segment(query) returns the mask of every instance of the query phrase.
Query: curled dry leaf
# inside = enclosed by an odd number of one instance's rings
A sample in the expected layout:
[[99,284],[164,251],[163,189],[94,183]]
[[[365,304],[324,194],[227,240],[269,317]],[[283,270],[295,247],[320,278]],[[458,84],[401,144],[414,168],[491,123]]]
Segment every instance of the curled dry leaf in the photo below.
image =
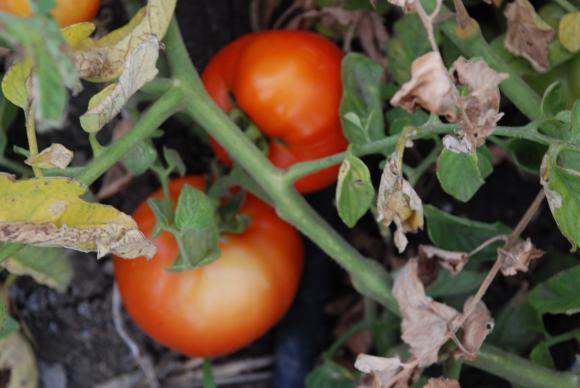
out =
[[393,387],[400,388],[404,388],[408,387],[413,383],[416,366],[413,362],[403,363],[398,356],[388,358],[375,356],[364,354],[359,354],[355,363],[355,368],[363,373],[372,374],[373,378],[373,388],[389,388]]
[[544,252],[536,248],[535,247],[529,238],[516,244],[508,250],[502,249],[499,250],[503,261],[501,269],[503,276],[510,276],[515,275],[518,271],[527,272],[531,261],[543,256]]
[[444,304],[434,301],[425,294],[424,287],[418,276],[418,263],[417,259],[411,259],[403,268],[396,273],[393,289],[393,293],[399,304],[402,318],[402,338],[411,348],[411,353],[417,358],[419,367],[425,367],[437,362],[439,349],[449,338],[448,323],[459,315],[456,310]]
[[57,143],[53,143],[47,148],[38,154],[30,157],[25,160],[25,163],[31,166],[46,169],[54,168],[65,169],[70,163],[74,157],[74,153],[61,144]]
[[3,380],[4,384],[3,387],[14,388],[37,388],[39,375],[35,355],[30,345],[24,337],[19,331],[16,331],[0,340],[0,368],[3,372],[3,376],[8,376],[8,381]]
[[528,60],[535,70],[539,72],[545,72],[550,69],[548,44],[555,38],[555,33],[549,25],[538,16],[533,6],[526,0],[516,0],[505,8],[504,14],[508,20],[507,33],[504,45],[508,51],[515,55],[521,56]]
[[103,126],[114,118],[121,110],[130,97],[148,82],[155,78],[158,72],[156,64],[159,53],[159,42],[156,36],[149,34],[147,39],[140,44],[127,56],[122,73],[117,82],[110,85],[91,98],[88,105],[88,111],[80,117],[81,126],[86,131],[90,133],[99,131]]
[[120,76],[128,59],[128,55],[144,42],[150,40],[153,35],[159,40],[164,37],[174,12],[176,0],[148,0],[147,5],[141,9],[137,13],[128,24],[116,30],[97,40],[89,39],[88,35],[93,31],[86,25],[79,27],[74,25],[66,32],[67,40],[73,49],[75,62],[82,78],[96,82],[105,82],[114,80]]
[[417,108],[421,107],[435,114],[444,116],[449,120],[454,122],[457,118],[457,92],[452,80],[443,63],[439,53],[432,51],[414,60],[412,64],[411,73],[411,79],[403,85],[399,91],[394,95],[390,102],[392,106],[400,107],[410,112],[414,112]]
[[463,268],[468,261],[469,257],[467,253],[465,252],[448,251],[433,246],[419,245],[419,256],[420,260],[424,258],[429,259],[434,259],[444,268],[454,275],[458,274]]
[[463,333],[461,345],[455,352],[455,356],[471,360],[477,359],[477,354],[486,337],[493,329],[494,325],[494,321],[491,317],[490,313],[484,303],[480,301],[473,308],[471,305],[473,301],[473,297],[471,297],[464,303],[464,314],[469,314],[462,325]]
[[505,73],[498,73],[488,66],[486,62],[480,59],[467,60],[461,56],[453,63],[451,70],[457,86],[467,86],[468,94],[457,99],[461,113],[458,118],[461,134],[461,138],[466,140],[474,149],[484,144],[487,137],[492,133],[503,114],[499,112],[500,100],[499,84],[509,76]]
[[388,227],[393,221],[397,228],[395,235],[395,244],[400,252],[404,251],[408,243],[405,233],[410,232],[415,232],[423,228],[424,221],[423,216],[423,208],[422,201],[409,183],[403,178],[401,170],[397,164],[398,153],[396,151],[388,160],[383,171],[379,188],[377,201],[378,221]]
[[387,0],[388,2],[392,4],[400,7],[406,12],[410,12],[414,9],[414,5],[413,4],[415,0]]
[[135,221],[129,216],[110,206],[85,202],[78,197],[86,192],[85,186],[71,179],[59,177],[38,178],[16,181],[5,175],[0,175],[0,242],[19,243],[43,246],[61,246],[82,251],[97,251],[99,257],[112,253],[125,258],[133,258],[141,256],[152,257],[157,249],[137,228]]
[[422,387],[424,388],[461,388],[459,383],[457,380],[444,378],[432,378],[430,379],[429,379],[427,384]]

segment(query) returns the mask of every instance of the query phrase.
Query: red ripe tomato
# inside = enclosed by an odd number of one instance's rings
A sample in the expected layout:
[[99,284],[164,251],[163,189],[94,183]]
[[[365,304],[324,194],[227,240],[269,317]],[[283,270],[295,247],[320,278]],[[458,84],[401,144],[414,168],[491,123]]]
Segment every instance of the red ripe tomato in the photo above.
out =
[[[100,0],[57,0],[57,4],[51,13],[62,28],[72,24],[93,20],[96,15],[100,5]],[[21,17],[28,17],[32,14],[29,0],[0,0],[0,11],[6,12]]]
[[[224,235],[220,244],[221,257],[210,264],[188,272],[166,272],[178,255],[178,247],[172,235],[166,232],[161,234],[156,240],[158,251],[152,260],[141,258],[130,260],[114,258],[115,274],[124,304],[130,315],[142,330],[159,342],[181,353],[194,357],[217,356],[233,352],[247,345],[270,329],[287,311],[296,292],[303,264],[303,246],[300,236],[294,228],[277,217],[274,210],[256,198],[249,196],[240,212],[251,216],[251,223],[244,233],[237,235]],[[143,202],[133,215],[141,230],[149,237],[155,225],[155,216],[147,203]],[[202,189],[204,185],[202,177],[187,177],[173,181],[170,186],[171,198],[176,201],[182,188],[186,184]],[[163,195],[160,189],[151,196],[162,199]]]
[[[302,31],[266,31],[243,36],[222,49],[209,63],[201,76],[207,91],[223,111],[230,111],[234,104],[230,97],[235,98],[235,104],[247,114],[263,133],[270,137],[269,158],[276,167],[285,168],[297,163],[317,159],[345,150],[347,145],[340,123],[339,108],[342,93],[341,76],[341,61],[344,54],[331,42],[318,34]],[[335,166],[300,179],[295,185],[300,192],[316,191],[336,181],[339,166]],[[228,161],[227,153],[214,141],[213,146],[221,160]]]

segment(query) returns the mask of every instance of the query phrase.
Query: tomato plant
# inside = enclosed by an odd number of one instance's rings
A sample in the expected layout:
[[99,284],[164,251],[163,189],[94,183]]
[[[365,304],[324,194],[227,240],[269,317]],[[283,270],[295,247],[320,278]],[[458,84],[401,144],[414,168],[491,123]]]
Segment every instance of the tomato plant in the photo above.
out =
[[[325,38],[313,33],[301,31],[269,31],[246,35],[234,41],[221,50],[210,62],[202,75],[202,79],[209,94],[223,110],[229,111],[236,105],[245,112],[264,134],[270,137],[269,158],[276,167],[286,168],[297,163],[321,158],[345,150],[347,143],[340,124],[339,107],[342,93],[340,72],[343,53],[332,43]],[[338,171],[336,166],[305,177],[297,181],[296,186],[300,192],[316,191],[336,181]],[[212,142],[221,160],[228,160],[225,152],[217,143]]]
[[[263,334],[281,318],[290,306],[299,282],[303,259],[302,241],[295,229],[278,218],[273,209],[254,197],[248,197],[241,211],[252,218],[251,224],[242,234],[223,236],[220,258],[212,263],[189,272],[166,272],[178,255],[178,248],[173,236],[167,232],[162,233],[156,240],[158,252],[152,260],[141,258],[133,260],[115,259],[115,274],[124,303],[130,315],[145,332],[164,345],[190,356],[216,356],[232,352],[245,346]],[[156,222],[154,214],[147,203],[143,202],[135,212],[134,217],[140,228],[147,236],[151,234]],[[177,200],[181,188],[187,184],[200,189],[204,186],[202,177],[187,177],[170,182],[170,191],[173,201]],[[161,198],[164,194],[159,190],[151,196]]]
[[[92,20],[97,14],[100,4],[100,0],[57,0],[57,4],[51,13],[61,27],[65,27],[69,25]],[[23,17],[29,17],[31,14],[31,8],[29,0],[0,0],[0,11],[2,11]]]

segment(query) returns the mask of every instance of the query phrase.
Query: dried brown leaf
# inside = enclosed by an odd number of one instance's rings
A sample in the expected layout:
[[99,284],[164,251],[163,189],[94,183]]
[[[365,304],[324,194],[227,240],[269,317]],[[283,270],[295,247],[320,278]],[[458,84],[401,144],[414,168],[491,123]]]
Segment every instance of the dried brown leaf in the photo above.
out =
[[392,106],[400,107],[410,112],[414,112],[419,107],[423,108],[430,112],[447,117],[448,120],[453,121],[457,120],[457,92],[450,76],[446,69],[438,52],[430,52],[414,60],[411,69],[411,80],[405,83],[397,93],[393,97],[390,102]]
[[471,307],[472,297],[471,297],[464,303],[464,314],[469,313],[462,326],[463,334],[460,348],[455,351],[455,356],[464,358],[468,360],[473,360],[477,358],[477,354],[487,335],[493,330],[494,320],[492,319],[489,311],[483,302],[479,301],[474,308]]
[[538,16],[533,6],[526,0],[516,0],[507,6],[504,12],[508,22],[506,39],[504,43],[507,50],[516,55],[524,57],[538,72],[545,72],[550,69],[550,65],[548,55],[548,45],[554,38],[556,34],[549,25]]
[[382,223],[388,227],[393,221],[397,228],[395,235],[395,244],[400,252],[404,251],[408,243],[405,233],[410,232],[415,232],[423,228],[424,221],[423,216],[423,208],[422,201],[409,183],[402,176],[400,169],[397,164],[397,153],[394,153],[388,160],[383,171],[379,188],[377,203],[378,216],[377,221]]
[[467,60],[461,56],[454,63],[451,70],[457,85],[467,87],[468,95],[458,97],[458,105],[462,113],[459,118],[459,122],[462,135],[475,149],[485,143],[485,139],[490,135],[495,128],[498,121],[504,114],[499,112],[500,97],[499,84],[509,76],[505,73],[498,73],[488,66],[486,62],[480,59]]
[[459,383],[457,380],[444,378],[432,378],[428,380],[428,383],[422,388],[461,388]]
[[25,163],[31,166],[44,169],[57,168],[63,169],[69,165],[74,156],[73,152],[69,150],[61,144],[54,143],[38,154],[30,157],[25,160]]
[[419,367],[425,367],[436,362],[438,358],[438,351],[449,337],[449,322],[458,316],[458,311],[444,304],[436,302],[425,295],[424,287],[418,276],[418,263],[417,259],[411,259],[395,276],[393,293],[399,304],[402,318],[402,338],[411,348],[411,353],[417,358]]
[[427,259],[435,259],[442,267],[446,269],[454,275],[458,274],[463,269],[469,258],[467,253],[465,252],[448,251],[433,246],[419,245],[419,256],[420,260],[424,258]]
[[407,388],[413,383],[417,376],[415,376],[416,366],[414,362],[403,363],[398,356],[388,358],[375,356],[364,354],[359,354],[355,363],[355,368],[364,373],[372,374],[373,378],[372,388]]
[[514,275],[519,271],[527,273],[530,262],[535,259],[542,257],[544,253],[544,251],[535,248],[535,247],[529,238],[516,244],[511,249],[505,250],[499,250],[503,257],[503,263],[501,269],[503,276],[510,276]]

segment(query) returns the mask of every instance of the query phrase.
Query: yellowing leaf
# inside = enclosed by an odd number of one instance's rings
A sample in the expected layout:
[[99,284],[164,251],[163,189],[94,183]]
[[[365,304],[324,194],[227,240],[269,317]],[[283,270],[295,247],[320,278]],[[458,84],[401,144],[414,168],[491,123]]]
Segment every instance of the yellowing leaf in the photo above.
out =
[[145,41],[135,48],[128,57],[121,75],[117,83],[112,84],[108,86],[99,93],[91,98],[89,102],[89,110],[83,115],[80,118],[81,125],[86,132],[97,132],[107,123],[113,119],[120,111],[129,98],[145,84],[156,77],[158,71],[156,66],[159,50],[159,42],[156,36],[151,36]]
[[71,179],[59,177],[35,178],[21,181],[15,181],[7,175],[0,175],[0,242],[19,243],[43,246],[61,246],[82,251],[97,251],[99,258],[110,252],[125,258],[143,256],[152,257],[157,249],[137,228],[135,221],[129,216],[107,205],[89,203],[77,198],[86,192],[86,188],[79,183]]
[[112,81],[120,76],[130,53],[138,46],[153,35],[159,40],[164,37],[172,17],[177,0],[149,0],[146,6],[139,11],[128,24],[110,33],[99,40],[85,39],[78,43],[74,53],[76,63],[82,78],[96,82]]
[[56,168],[63,169],[69,165],[74,156],[73,152],[69,150],[61,144],[55,143],[50,146],[38,154],[30,157],[25,160],[25,163],[31,166],[45,169]]
[[29,59],[24,62],[14,64],[7,72],[2,81],[2,92],[7,99],[15,105],[26,110],[28,105],[29,93],[27,83],[29,77],[31,73],[32,63]]
[[72,49],[78,49],[84,41],[88,39],[95,30],[95,25],[90,22],[84,22],[80,23],[76,23],[62,29],[62,33],[65,40]]
[[577,53],[580,49],[580,11],[575,11],[564,15],[560,21],[559,28],[559,39],[563,46],[572,53]]
[[3,387],[14,388],[37,388],[39,375],[35,355],[30,345],[21,333],[17,331],[6,337],[0,340],[0,370],[7,372],[3,375],[8,376],[8,380]]

